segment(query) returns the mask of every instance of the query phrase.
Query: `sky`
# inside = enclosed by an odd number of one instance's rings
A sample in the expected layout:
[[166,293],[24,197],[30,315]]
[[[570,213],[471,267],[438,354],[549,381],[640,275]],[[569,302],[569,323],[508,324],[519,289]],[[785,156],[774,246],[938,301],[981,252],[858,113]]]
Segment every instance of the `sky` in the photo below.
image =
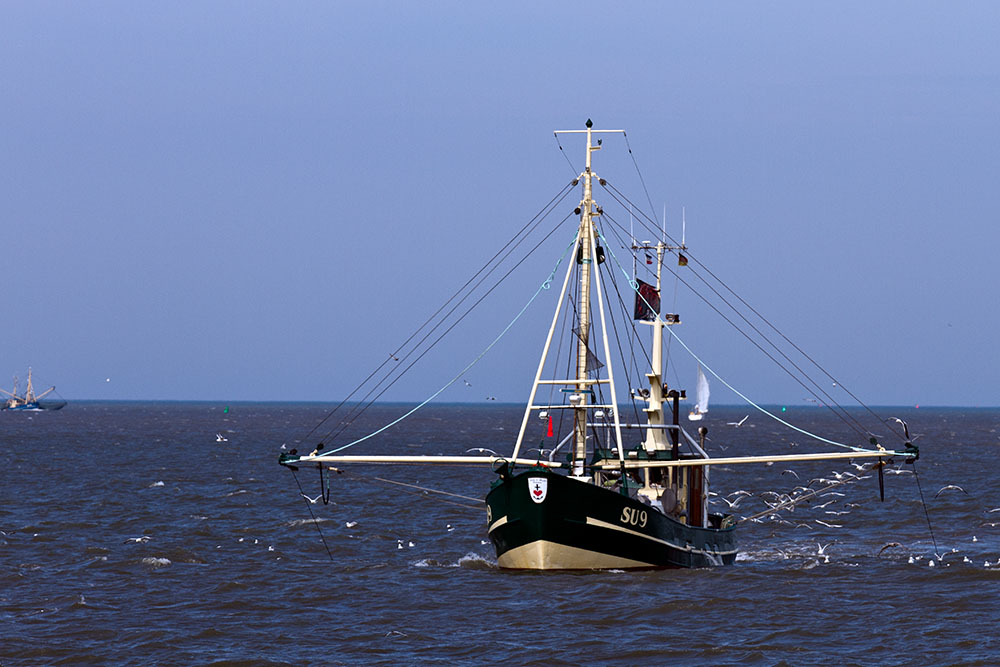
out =
[[[551,131],[580,128],[591,117],[598,128],[624,128],[650,198],[676,234],[683,206],[692,252],[869,405],[1000,406],[1000,357],[992,348],[999,327],[1000,93],[1000,5],[991,2],[639,3],[555,2],[390,2],[6,2],[0,5],[0,186],[2,193],[0,379],[28,372],[69,400],[340,400],[573,176]],[[551,311],[541,306],[526,322],[530,331],[495,350],[440,400],[525,400]],[[421,401],[461,370],[524,304],[538,275],[476,315],[448,353],[415,371],[384,398]],[[696,324],[688,315],[679,331],[709,364],[759,403],[801,402],[801,388],[769,377],[750,355],[712,339],[715,324]],[[566,154],[579,166],[582,148],[565,139]],[[713,388],[713,401],[738,402],[734,395]],[[700,314],[678,294],[678,312]]]

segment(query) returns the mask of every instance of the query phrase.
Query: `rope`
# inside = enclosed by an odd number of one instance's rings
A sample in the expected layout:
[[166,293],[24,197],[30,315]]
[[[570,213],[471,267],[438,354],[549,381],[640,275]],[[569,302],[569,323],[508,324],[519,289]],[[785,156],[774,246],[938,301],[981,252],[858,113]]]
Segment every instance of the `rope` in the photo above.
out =
[[[489,260],[460,288],[447,300],[376,368],[318,423],[304,436],[303,440],[307,439],[338,412],[341,408],[391,361],[398,361],[400,353],[423,330],[453,301],[460,295],[466,294],[444,317],[449,316],[472,292],[466,288],[503,254],[502,262],[524,239],[526,230],[530,227],[534,228],[550,213],[553,208],[571,192],[575,182],[568,183],[554,196]],[[434,327],[401,358],[405,361],[415,351],[440,324]],[[365,402],[379,386],[392,376],[394,369],[390,368],[385,375],[361,401]],[[357,405],[350,412],[345,420],[348,424],[360,415]],[[324,436],[324,440],[338,435],[344,428],[333,434],[336,427]],[[498,267],[494,266],[480,280],[477,286]],[[410,368],[408,367],[397,374],[396,381]]]
[[305,494],[294,470],[292,470],[293,477],[299,490],[300,494],[306,502],[306,506],[312,519],[312,522],[315,526],[319,534],[330,559],[332,563],[334,560],[332,553],[326,541],[317,519],[311,508],[311,503],[305,499]]
[[919,494],[922,506],[934,549],[935,556],[938,556],[938,548],[924,497],[915,464],[913,470],[914,474],[914,478],[917,484]]
[[559,139],[558,133],[553,133],[558,146],[559,150],[563,155],[569,165],[571,171],[575,174],[580,173],[574,166],[572,162],[569,157],[564,150]]
[[335,449],[323,453],[323,455],[337,453],[371,438],[385,431],[399,423],[413,414],[433,400],[462,377],[492,349],[528,309],[541,292],[549,289],[559,267],[569,251],[575,244],[575,234],[574,239],[567,247],[546,279],[512,320],[489,345],[462,370],[436,392],[403,415],[371,433]]
[[[562,224],[569,216],[568,214],[524,256],[516,263],[466,311],[454,322],[449,326],[425,349],[403,369],[391,383],[383,388],[372,398],[372,394],[386,378],[381,381],[372,388],[363,399],[369,401],[362,407],[356,406],[344,424],[338,429],[334,428],[321,439],[321,444],[326,441],[335,439],[356,419],[360,416],[383,395],[407,372],[415,365],[477,307],[482,304],[486,296],[490,294],[560,228]],[[446,320],[442,319],[435,327],[425,335],[417,345],[421,345]],[[458,307],[472,293],[471,290],[446,314],[445,318],[451,315]],[[406,358],[415,353],[417,346],[407,354]],[[476,284],[477,288],[485,277]]]
[[[688,253],[687,258],[702,268],[715,280],[741,303],[811,363],[828,378],[844,391],[868,413],[881,423],[885,421],[817,362],[793,342],[772,323],[748,303],[734,290],[693,255]],[[803,371],[796,366],[800,373],[822,392],[830,402],[822,401],[824,405],[836,414],[839,414],[834,406],[844,413],[840,418],[847,423],[847,419],[853,420],[859,430],[868,434],[868,431],[834,399]],[[627,203],[631,211],[634,206],[630,200],[612,185],[604,181],[602,185],[611,193],[613,198],[624,207]],[[766,336],[758,331],[759,335],[794,365],[792,361]],[[728,318],[718,313],[759,348],[761,347]],[[654,230],[640,218],[639,223],[649,232],[659,234],[662,230]],[[726,304],[746,321],[746,317],[723,297],[719,295]],[[902,439],[904,438],[894,426],[888,425],[889,429]],[[679,245],[677,241],[663,230],[662,233],[675,245]],[[686,286],[708,303],[692,286],[682,280]],[[634,210],[651,222],[656,222],[647,216],[639,209]],[[768,356],[793,377],[795,376],[775,360],[764,352]],[[806,388],[815,398],[820,399],[811,389]],[[709,284],[702,277],[698,276],[707,285]],[[676,273],[671,270],[675,277],[680,278]],[[803,384],[800,379],[796,378],[799,384]],[[714,310],[719,311],[712,306]]]
[[[793,430],[806,436],[831,445],[855,451],[873,451],[837,442],[812,433],[790,423],[771,413],[734,387],[718,374],[705,362],[674,332],[670,326],[665,326],[666,331],[686,350],[691,357],[723,384],[756,410]],[[628,274],[605,240],[605,247],[628,280],[632,288],[652,312],[652,307],[639,292],[637,283],[629,278]],[[657,321],[664,323],[657,313]]]
[[655,219],[655,208],[652,203],[646,184],[639,167],[628,140],[627,134],[623,132],[623,136],[625,140],[627,150],[632,160],[644,192],[646,194],[647,200],[653,213]]
[[[378,477],[373,477],[372,479],[388,484],[411,488],[428,493],[440,494],[474,502],[481,503],[481,499],[461,495],[420,486],[387,479]],[[481,506],[471,506],[435,498],[437,500],[469,509],[481,510]]]

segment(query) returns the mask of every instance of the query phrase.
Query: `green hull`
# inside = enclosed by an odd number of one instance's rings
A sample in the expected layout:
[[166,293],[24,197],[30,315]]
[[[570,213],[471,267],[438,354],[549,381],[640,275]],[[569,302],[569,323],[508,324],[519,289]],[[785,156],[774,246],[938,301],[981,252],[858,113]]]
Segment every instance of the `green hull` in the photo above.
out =
[[[706,567],[733,564],[737,553],[734,528],[689,526],[639,501],[611,490],[573,479],[546,469],[534,469],[499,481],[486,498],[490,538],[496,549],[498,563],[502,568],[521,569],[621,569]],[[720,527],[723,517],[710,514],[710,523]]]

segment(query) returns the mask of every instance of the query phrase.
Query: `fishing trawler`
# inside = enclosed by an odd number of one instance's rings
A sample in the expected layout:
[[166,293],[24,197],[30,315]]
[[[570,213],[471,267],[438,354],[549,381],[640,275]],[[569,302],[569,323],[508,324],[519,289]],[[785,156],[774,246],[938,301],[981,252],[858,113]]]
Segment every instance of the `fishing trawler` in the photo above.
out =
[[[592,160],[607,134],[625,134],[620,130],[597,130],[588,119],[584,130],[556,131],[556,137],[580,137],[585,141],[584,168],[564,192],[582,190],[571,240],[551,273],[525,307],[548,290],[566,259],[562,284],[510,456],[439,456],[347,455],[341,452],[381,434],[425,405],[425,401],[382,429],[344,444],[335,441],[341,430],[331,431],[308,456],[292,452],[280,454],[279,463],[293,469],[306,465],[382,464],[489,465],[496,476],[485,496],[486,530],[501,568],[535,570],[686,568],[731,565],[737,557],[736,520],[732,515],[709,511],[710,467],[797,460],[914,458],[916,448],[890,452],[873,440],[868,448],[844,444],[844,451],[789,455],[712,458],[706,450],[706,427],[692,434],[680,423],[681,405],[687,392],[665,383],[664,336],[669,334],[690,350],[671,330],[682,323],[678,313],[661,313],[660,294],[664,268],[673,257],[680,268],[688,265],[687,246],[682,242],[624,242],[622,225],[594,200],[594,186],[600,185],[624,208],[625,196],[593,171]],[[698,420],[707,410],[708,384],[702,369],[713,370],[698,358],[699,400],[691,415]],[[622,351],[624,345],[645,348],[647,367],[630,375],[636,353]],[[528,447],[541,429],[556,445],[548,450]],[[419,350],[415,347],[389,355],[393,361]],[[617,257],[615,247],[631,252],[632,258]],[[470,364],[445,386],[463,378]],[[569,361],[558,361],[559,352],[568,353]]]
[[42,404],[41,399],[55,391],[55,386],[51,387],[37,395],[34,390],[32,375],[32,370],[29,366],[26,390],[21,395],[18,390],[19,380],[15,375],[13,388],[11,392],[0,389],[0,391],[5,397],[0,409],[9,410],[37,411],[48,410],[58,410],[66,405],[66,401],[49,401]]

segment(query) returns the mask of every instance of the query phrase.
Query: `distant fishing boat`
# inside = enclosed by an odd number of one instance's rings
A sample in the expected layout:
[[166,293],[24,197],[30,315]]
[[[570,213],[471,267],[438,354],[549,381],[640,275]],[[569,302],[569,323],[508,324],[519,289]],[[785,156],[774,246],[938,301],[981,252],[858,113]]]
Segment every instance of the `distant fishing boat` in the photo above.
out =
[[[495,476],[485,497],[486,530],[501,568],[538,570],[625,569],[732,565],[738,554],[735,516],[709,511],[710,466],[848,458],[881,462],[896,457],[912,461],[917,451],[908,441],[906,451],[888,451],[873,440],[870,448],[843,445],[848,451],[711,458],[706,450],[706,427],[689,434],[678,417],[685,392],[665,384],[664,333],[681,323],[678,314],[660,313],[660,291],[665,259],[675,254],[678,267],[688,266],[685,243],[624,241],[621,224],[592,197],[597,183],[628,213],[633,208],[622,193],[592,172],[592,156],[603,147],[596,135],[625,134],[620,130],[595,130],[588,119],[586,129],[555,132],[585,137],[585,169],[562,192],[563,199],[580,184],[582,191],[574,234],[558,262],[521,312],[550,287],[565,259],[565,274],[511,455],[495,455],[492,440],[474,448],[488,456],[347,455],[340,452],[377,436],[410,415],[460,379],[518,320],[520,313],[481,354],[433,396],[389,424],[351,442],[334,442],[347,426],[334,426],[308,456],[294,450],[280,455],[279,463],[296,471],[303,464],[323,468],[332,464],[414,464],[491,466]],[[377,396],[382,382],[394,382],[408,355],[423,355],[421,346],[407,342],[368,377],[381,378],[367,396]],[[690,419],[701,420],[708,410],[709,384],[699,361],[696,400]],[[373,400],[343,408],[351,412],[332,424],[349,425]],[[450,310],[465,316],[470,308],[457,308],[471,291],[462,286],[462,299]],[[527,448],[538,439],[553,438],[551,448]],[[326,418],[332,416],[366,385],[365,381]],[[527,224],[511,243],[516,247],[528,228]],[[557,195],[550,204],[549,213],[562,199]],[[672,331],[668,333],[695,356]],[[633,406],[619,402],[630,395]],[[615,256],[619,248],[632,257]]]
[[0,409],[7,410],[39,411],[48,410],[58,410],[66,406],[66,401],[49,401],[42,404],[41,399],[55,391],[55,386],[51,387],[37,395],[34,390],[32,375],[32,370],[29,366],[28,372],[27,385],[23,394],[19,393],[18,387],[19,383],[17,376],[14,377],[13,388],[11,392],[0,389],[0,393],[6,396]]
[[689,421],[700,421],[708,411],[708,404],[710,393],[709,383],[700,365],[697,370],[696,391],[695,403],[688,416]]

